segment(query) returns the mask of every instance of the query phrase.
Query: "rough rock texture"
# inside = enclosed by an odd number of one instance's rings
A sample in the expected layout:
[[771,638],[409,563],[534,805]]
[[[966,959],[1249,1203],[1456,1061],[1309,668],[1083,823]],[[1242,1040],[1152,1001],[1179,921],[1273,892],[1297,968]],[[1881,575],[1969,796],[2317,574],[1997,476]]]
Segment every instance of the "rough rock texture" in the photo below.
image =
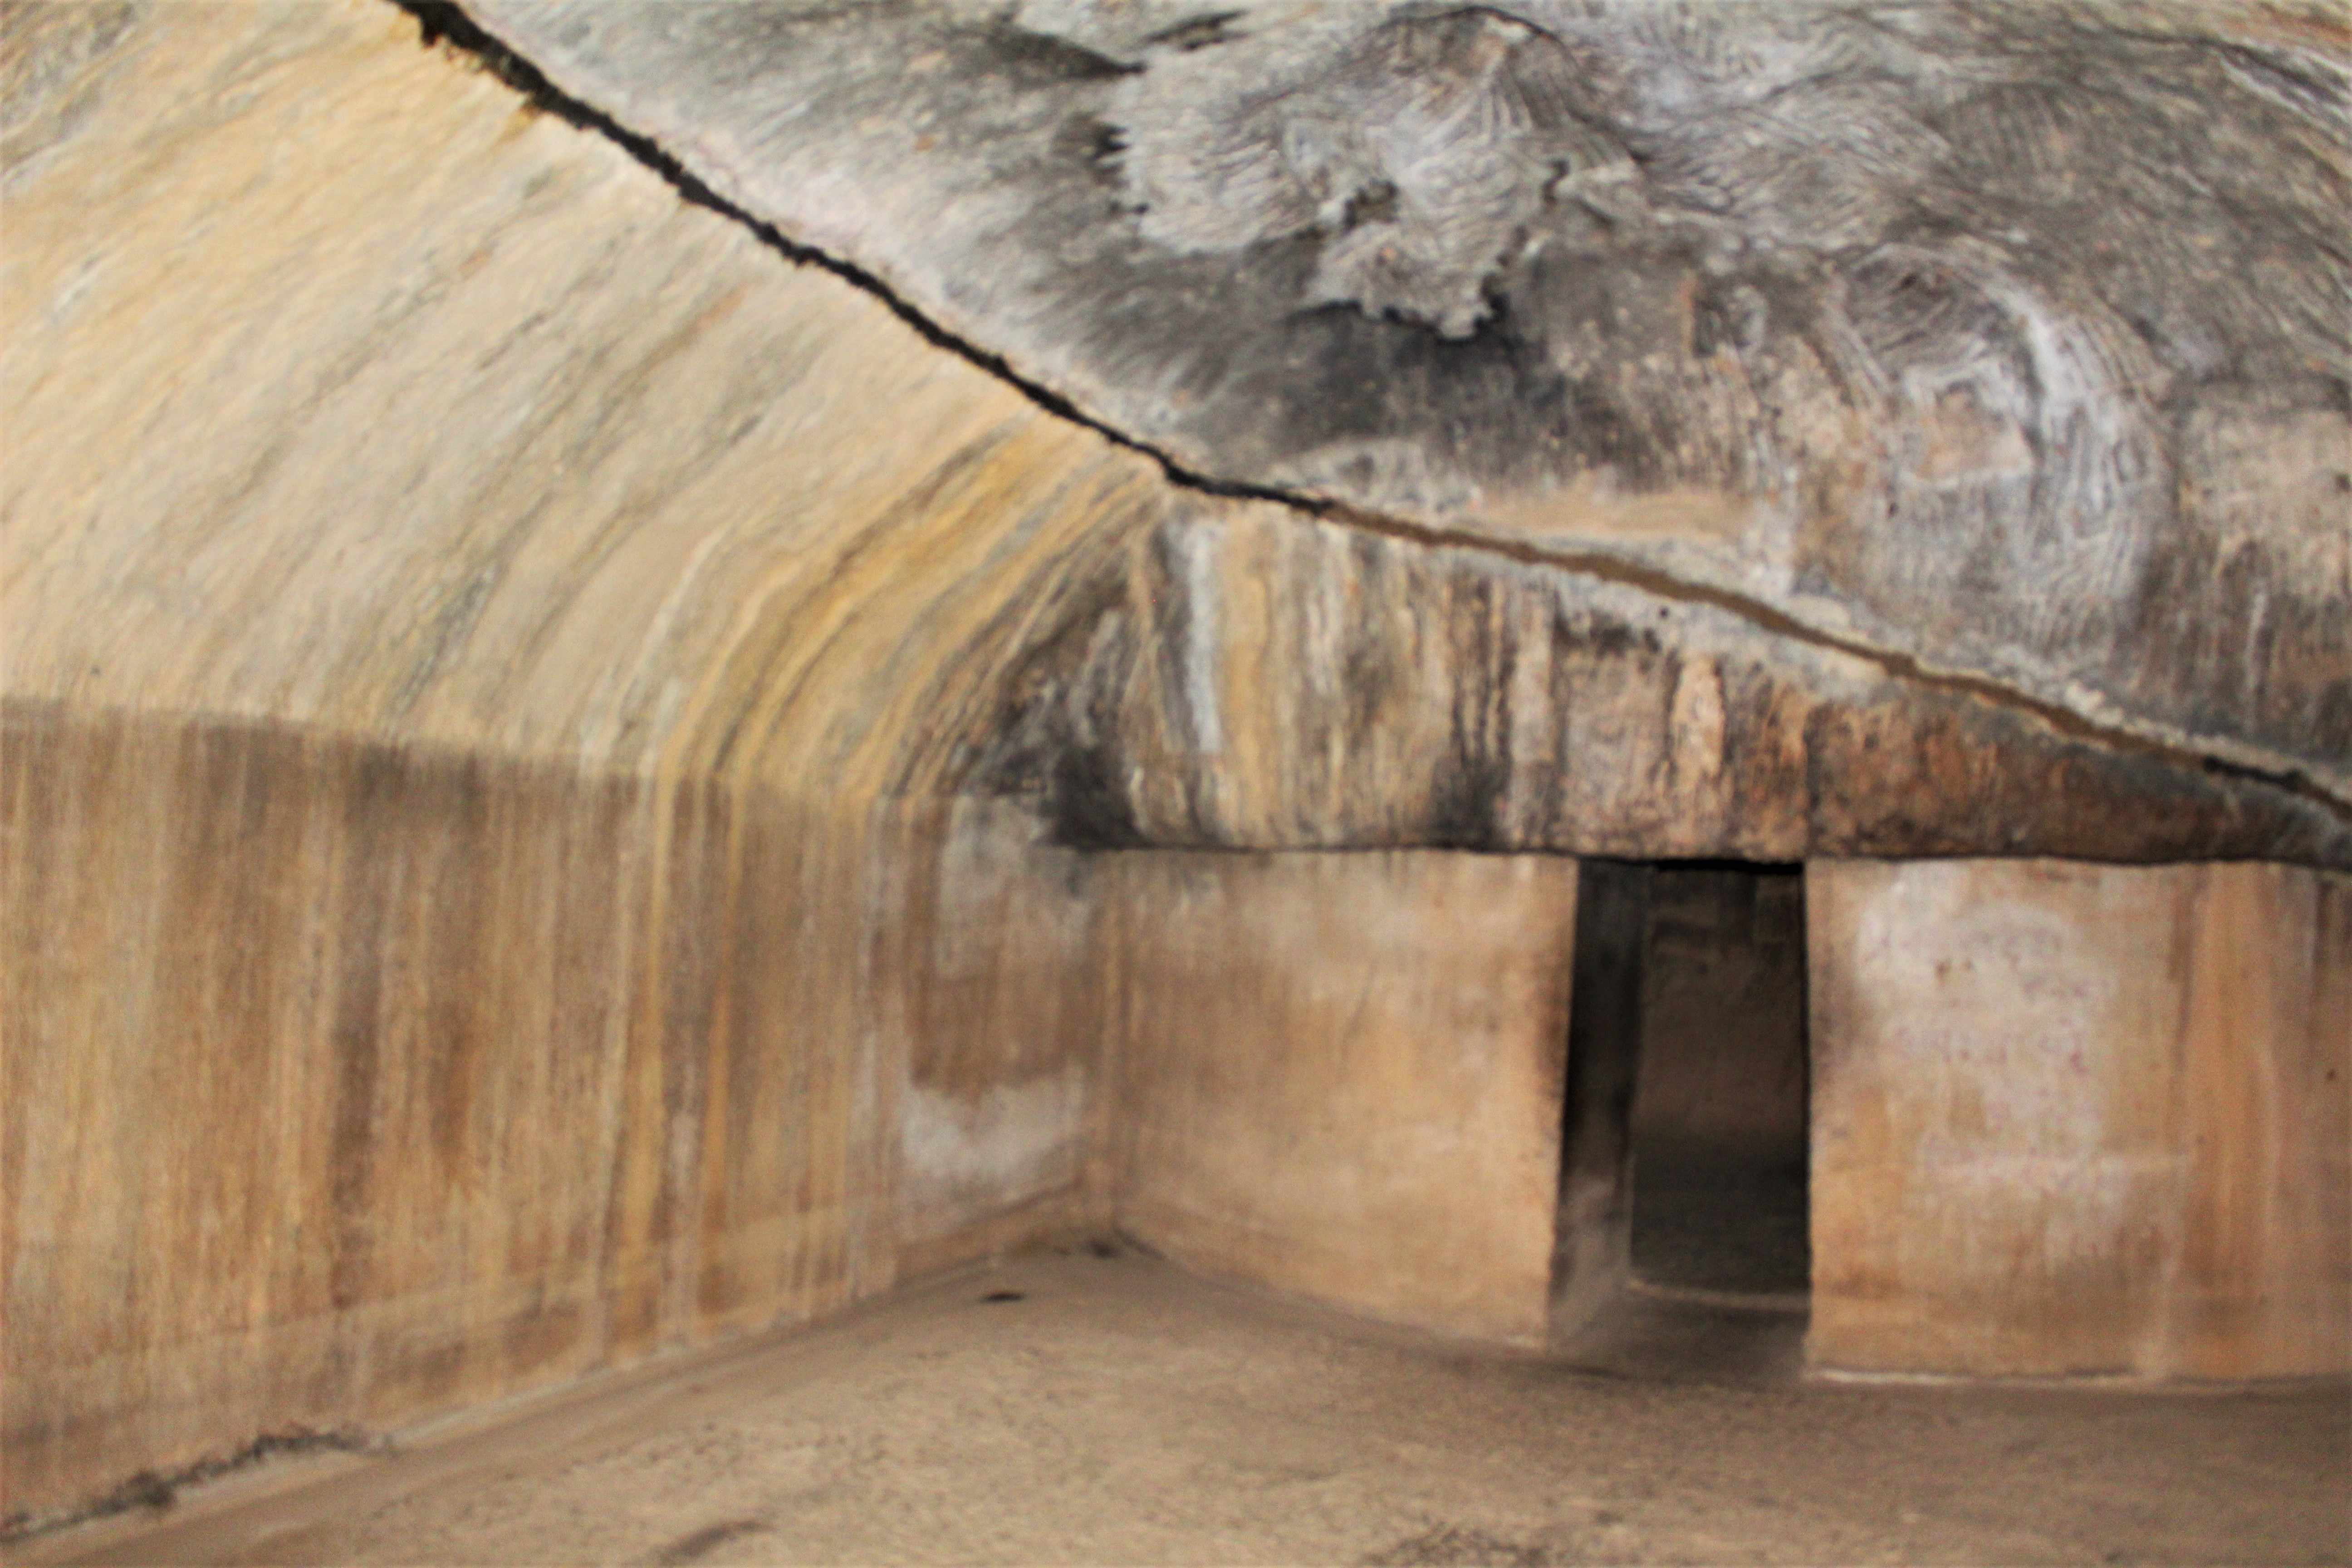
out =
[[2352,866],[2352,822],[2305,798],[2133,746],[2117,747],[1971,690],[1894,676],[1874,661],[1759,628],[1734,610],[1597,576],[1506,561],[1470,548],[1421,546],[1260,504],[1189,510],[1129,540],[1123,587],[1108,592],[1095,614],[1025,655],[1010,710],[963,787],[1043,793],[1066,841],[1100,847],[1364,847],[1407,846],[1786,861],[1821,854],[1919,856],[2032,852],[2098,859],[2244,857]]
[[1981,682],[2116,733],[2288,775],[2352,805],[2352,134],[2341,15],[2321,7],[2171,5],[1198,5],[681,6],[465,0],[466,9],[551,79],[748,212],[876,277],[943,328],[1197,476],[1327,501],[1359,524],[1502,547],[1526,559],[1620,563],[1676,591],[1849,649]]
[[[1214,847],[1451,847],[1660,855],[2039,853],[2090,858],[2256,857],[2352,865],[2352,821],[2322,803],[2011,701],[1993,687],[1912,676],[1653,574],[1574,571],[1192,490],[931,347],[848,289],[781,264],[739,225],[689,207],[621,155],[474,84],[478,115],[509,114],[482,149],[450,144],[422,88],[299,90],[297,29],[254,12],[223,87],[161,61],[135,14],[42,7],[14,12],[6,365],[17,440],[7,484],[6,695],[92,709],[194,711],[859,798],[982,792],[1039,798],[1072,843]],[[707,7],[641,12],[685,27]],[[451,76],[437,58],[401,79]]]

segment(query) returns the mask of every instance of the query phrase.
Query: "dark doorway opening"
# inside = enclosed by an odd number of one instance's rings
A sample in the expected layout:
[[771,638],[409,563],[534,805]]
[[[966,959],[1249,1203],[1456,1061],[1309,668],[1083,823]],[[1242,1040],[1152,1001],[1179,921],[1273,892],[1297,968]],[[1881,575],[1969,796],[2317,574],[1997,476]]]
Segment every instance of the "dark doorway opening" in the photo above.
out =
[[1661,864],[1652,882],[1631,1131],[1633,1190],[1631,1265],[1634,1280],[1654,1288],[1765,1298],[1801,1296],[1809,1289],[1810,1258],[1807,1219],[1808,1098],[1803,881],[1800,868],[1731,863]]
[[1635,862],[1591,859],[1581,865],[1564,1096],[1559,1243],[1554,1269],[1554,1339],[1563,1349],[1597,1362],[1664,1371],[1657,1363],[1700,1363],[1718,1370],[1791,1370],[1800,1346],[1810,1270],[1807,1205],[1809,1095],[1803,879],[1799,867],[1730,861]]

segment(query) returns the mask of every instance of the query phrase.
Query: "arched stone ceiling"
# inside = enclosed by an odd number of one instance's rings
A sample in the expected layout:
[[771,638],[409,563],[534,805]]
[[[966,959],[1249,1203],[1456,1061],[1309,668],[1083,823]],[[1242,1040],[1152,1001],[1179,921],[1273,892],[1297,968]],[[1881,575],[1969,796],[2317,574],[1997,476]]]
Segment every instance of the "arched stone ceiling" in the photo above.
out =
[[[1055,584],[1097,576],[1085,563],[1167,510],[1169,491],[1150,465],[921,341],[877,302],[822,272],[785,265],[736,222],[690,206],[617,148],[537,111],[457,58],[418,48],[416,24],[389,5],[300,3],[217,11],[169,5],[142,10],[86,62],[58,42],[50,106],[11,147],[5,255],[6,545],[0,595],[9,693],[75,710],[190,713],[633,774],[660,772],[862,800],[929,785],[930,742],[947,747],[1034,616],[1061,614]],[[58,32],[100,13],[58,7]]]
[[568,96],[785,237],[866,274],[944,332],[1203,483],[1299,500],[1349,526],[1493,549],[1721,605],[1791,637],[1980,686],[1996,697],[2352,802],[2352,138],[2342,15],[2321,6],[2168,5],[667,5],[463,0],[464,10]]
[[[202,720],[769,793],[851,809],[901,796],[1026,795],[1076,843],[1228,847],[1437,845],[1638,855],[2044,854],[2131,859],[2242,856],[2352,866],[2352,825],[2325,793],[2209,764],[2219,749],[1979,674],[1939,675],[1847,629],[1832,637],[1752,586],[1713,586],[1683,542],[1559,538],[1229,493],[1165,467],[1097,408],[1076,418],[925,322],[795,255],[796,239],[685,201],[617,128],[567,125],[450,50],[418,49],[416,20],[386,4],[50,8],[11,20],[0,330],[10,460],[0,471],[0,647],[16,741],[98,715]],[[711,24],[703,8],[652,7],[562,22],[578,47],[633,16],[676,32]],[[1446,330],[1324,304],[1362,330],[1453,352]],[[1040,81],[1129,83],[1044,46]],[[829,44],[843,80],[890,74],[844,38]],[[1182,287],[1137,284],[1136,310],[1193,309]],[[1679,524],[1688,508],[1625,490],[1614,503]],[[788,43],[821,22],[737,8]],[[844,153],[829,210],[855,210],[858,165]],[[2325,557],[2326,517],[2278,525]],[[1036,331],[1093,318],[1041,297]],[[2322,595],[2317,637],[2340,633],[2343,602]],[[1301,362],[1309,385],[1348,391],[1322,362]]]

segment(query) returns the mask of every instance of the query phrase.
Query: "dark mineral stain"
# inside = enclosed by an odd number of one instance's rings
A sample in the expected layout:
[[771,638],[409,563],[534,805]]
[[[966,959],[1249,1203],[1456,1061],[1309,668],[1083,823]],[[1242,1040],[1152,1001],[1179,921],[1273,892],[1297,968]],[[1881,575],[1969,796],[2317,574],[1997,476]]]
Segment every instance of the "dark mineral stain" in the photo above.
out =
[[1047,795],[1047,816],[1053,826],[1052,839],[1060,847],[1088,849],[1140,848],[1148,842],[1125,789],[1117,758],[1108,746],[1072,747],[1062,753],[1053,766]]
[[1507,763],[1465,743],[1457,732],[1454,752],[1441,760],[1432,784],[1418,838],[1431,847],[1475,852],[1496,852],[1510,847],[1505,818],[1510,780]]
[[1142,72],[1143,66],[1117,60],[1063,38],[1023,28],[1010,22],[998,22],[988,30],[987,42],[995,62],[1015,87],[1047,88],[1066,83],[1112,79]]
[[1232,41],[1242,35],[1227,31],[1227,25],[1242,16],[1241,11],[1225,11],[1202,15],[1161,30],[1144,39],[1145,47],[1171,47],[1184,53]]
[[375,1103],[393,857],[387,841],[398,820],[406,781],[397,753],[373,751],[359,759],[346,823],[353,848],[343,890],[342,943],[333,1010],[332,1044],[336,1088],[330,1137],[332,1206],[335,1221],[329,1268],[331,1300],[340,1309],[360,1301],[368,1287],[373,1248],[370,1221],[378,1109]]
[[76,1508],[42,1518],[15,1513],[0,1521],[0,1543],[138,1509],[162,1511],[174,1506],[182,1488],[198,1485],[275,1457],[332,1451],[364,1453],[383,1447],[380,1442],[354,1430],[319,1431],[299,1426],[261,1435],[236,1450],[208,1457],[167,1474],[146,1468],[132,1474],[110,1490]]
[[1120,161],[1129,145],[1127,132],[1120,127],[1090,113],[1080,113],[1065,121],[1055,136],[1054,147],[1056,156],[1085,167],[1089,179],[1107,189],[1116,190],[1121,187]]
[[660,1568],[668,1568],[701,1560],[726,1544],[748,1535],[764,1532],[769,1528],[765,1520],[748,1518],[714,1523],[681,1537],[667,1545],[649,1561]]
[[1361,1559],[1366,1568],[1454,1568],[1457,1565],[1480,1565],[1485,1568],[1544,1568],[1560,1560],[1541,1545],[1511,1542],[1474,1527],[1443,1524]]
[[1366,224],[1394,221],[1398,214],[1399,194],[1396,185],[1386,180],[1374,180],[1348,197],[1342,219],[1342,231],[1350,231]]

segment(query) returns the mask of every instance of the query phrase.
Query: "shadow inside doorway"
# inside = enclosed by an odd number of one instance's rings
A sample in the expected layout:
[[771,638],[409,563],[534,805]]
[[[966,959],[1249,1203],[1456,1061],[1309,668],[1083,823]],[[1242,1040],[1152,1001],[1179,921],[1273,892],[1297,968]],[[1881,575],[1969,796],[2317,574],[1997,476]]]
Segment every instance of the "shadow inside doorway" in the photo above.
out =
[[1650,863],[1588,860],[1582,868],[1565,1092],[1559,1242],[1554,1268],[1554,1350],[1577,1364],[1641,1375],[1748,1378],[1793,1376],[1801,1365],[1810,1267],[1807,1204],[1807,1067],[1803,883],[1800,868],[1732,862]]

